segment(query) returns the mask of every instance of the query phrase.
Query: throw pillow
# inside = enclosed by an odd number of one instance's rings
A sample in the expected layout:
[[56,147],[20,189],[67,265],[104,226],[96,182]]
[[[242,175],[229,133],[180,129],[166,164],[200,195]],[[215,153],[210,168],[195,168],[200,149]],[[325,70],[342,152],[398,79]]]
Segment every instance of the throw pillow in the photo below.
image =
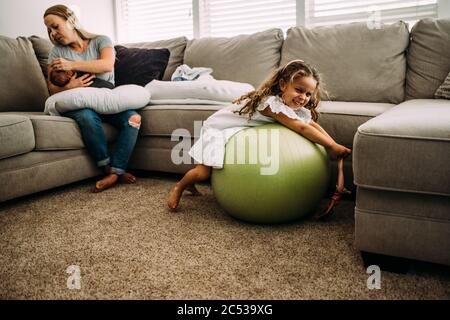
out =
[[450,73],[449,73],[444,81],[441,85],[436,91],[434,95],[435,98],[440,99],[450,99]]
[[170,56],[169,61],[162,80],[169,81],[171,80],[171,77],[176,68],[182,64],[183,64],[185,48],[188,40],[185,36],[170,39],[148,42],[131,43],[122,45],[126,47],[141,48],[152,49],[167,48],[170,52]]
[[[145,86],[145,87],[150,93],[152,103],[161,100],[171,100],[173,104],[184,104],[189,100],[200,100],[217,101],[230,103],[234,100],[249,92],[254,90],[253,86],[247,83],[243,83],[224,80],[214,80],[176,81],[161,81],[155,80]],[[173,103],[178,100],[178,103]]]
[[128,48],[118,45],[114,47],[116,51],[115,74],[115,85],[118,86],[126,84],[134,84],[144,86],[153,80],[162,80],[170,56],[170,52],[167,48],[157,49],[133,48]]

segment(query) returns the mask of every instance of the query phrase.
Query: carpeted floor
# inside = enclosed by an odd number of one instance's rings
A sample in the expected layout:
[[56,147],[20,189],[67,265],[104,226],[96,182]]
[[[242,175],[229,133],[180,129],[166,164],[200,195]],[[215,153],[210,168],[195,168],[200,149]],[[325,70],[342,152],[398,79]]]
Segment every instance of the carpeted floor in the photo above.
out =
[[[286,225],[272,226],[251,225],[231,218],[217,205],[208,183],[199,188],[205,195],[201,197],[183,197],[179,213],[166,210],[166,197],[178,176],[154,176],[140,177],[136,185],[121,185],[99,194],[91,193],[93,180],[86,181],[0,204],[0,299],[7,299],[422,299],[450,299],[450,273],[447,267],[423,263],[413,263],[408,274],[381,273],[381,290],[369,290],[365,284],[369,276],[363,266],[361,257],[353,245],[354,229],[353,211],[354,201],[345,201],[338,207],[336,216],[330,222],[302,221]],[[68,289],[66,268],[71,265],[78,265],[81,271],[81,289]]]

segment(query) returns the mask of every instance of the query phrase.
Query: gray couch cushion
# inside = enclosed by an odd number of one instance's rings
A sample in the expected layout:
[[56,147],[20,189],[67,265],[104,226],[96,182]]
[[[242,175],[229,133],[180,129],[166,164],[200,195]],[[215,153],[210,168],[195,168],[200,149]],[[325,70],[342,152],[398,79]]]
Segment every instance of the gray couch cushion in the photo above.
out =
[[450,19],[443,19],[439,20],[429,19],[424,19],[415,24],[411,32],[411,41],[408,53],[408,68],[406,76],[406,99],[425,99],[432,98],[437,89],[443,82],[450,70]]
[[47,78],[47,68],[48,56],[50,51],[53,47],[53,44],[47,39],[42,38],[37,36],[30,36],[32,37],[28,37],[28,38],[32,43],[35,53],[40,65],[42,71],[45,78]]
[[[376,190],[364,188],[359,188],[357,195],[358,205],[358,209],[376,214],[380,214],[387,213],[392,215],[407,216],[414,218],[436,220],[441,220],[450,222],[450,214],[449,210],[450,204],[450,197],[445,197],[437,195],[423,194],[403,192],[399,192],[383,190]],[[429,208],[433,208],[433,210],[429,210]]]
[[145,42],[125,44],[123,45],[127,47],[144,48],[154,49],[155,48],[167,48],[170,52],[170,56],[168,64],[164,74],[163,80],[170,80],[173,73],[179,65],[183,64],[183,57],[187,42],[187,37],[178,37],[172,39],[156,41],[152,42]]
[[355,246],[358,250],[436,263],[450,265],[450,216],[449,211],[450,197],[424,194],[358,188],[356,196],[355,219]]
[[280,50],[283,40],[283,33],[281,29],[272,29],[265,31],[249,35],[240,35],[235,37],[227,38],[220,37],[214,38],[203,38],[190,40],[187,45],[184,57],[184,63],[192,67],[209,67],[213,69],[212,76],[219,80],[228,80],[252,84],[256,89],[279,65],[280,55]]
[[138,111],[142,117],[142,122],[140,130],[140,136],[163,136],[170,137],[175,129],[186,129],[189,133],[190,136],[197,137],[199,132],[194,132],[195,121],[203,121],[216,111],[224,107],[220,105],[152,105]]
[[21,37],[16,39],[0,36],[0,68],[1,72],[0,85],[0,111],[39,111],[43,110],[45,101],[48,96],[48,92],[46,83],[31,43],[27,38]]
[[321,101],[317,109],[319,116],[318,122],[337,143],[350,147],[353,145],[353,140],[359,126],[376,116],[377,116],[390,109],[394,106],[393,104],[373,103],[347,102]]
[[399,103],[404,100],[404,86],[406,67],[406,60],[405,53],[409,40],[409,32],[406,24],[401,22],[390,25],[384,25],[379,29],[369,29],[365,23],[356,23],[326,27],[320,27],[309,29],[302,27],[289,28],[282,50],[281,66],[294,59],[301,59],[315,66],[321,74],[331,100],[343,101],[366,102]]
[[71,183],[95,176],[101,174],[101,170],[96,165],[92,158],[86,150],[67,150],[63,151],[36,151],[10,158],[0,160],[0,181],[13,181],[13,183],[4,183],[0,184],[0,202],[17,197]]
[[[85,147],[82,138],[80,129],[74,120],[66,117],[42,115],[37,116],[30,116],[31,121],[32,121],[36,139],[36,150],[56,150],[77,149],[81,149]],[[106,123],[102,123],[103,129],[108,143],[114,141],[117,135],[117,129]]]
[[355,138],[353,156],[354,166],[355,184],[367,188],[446,195],[450,197],[450,168],[448,164],[450,157],[450,100],[422,100],[418,99],[404,102],[379,116],[370,120],[358,128],[358,132]]
[[[195,132],[195,121],[199,121],[198,125],[215,112],[224,107],[219,105],[151,105],[139,111],[142,116],[142,123],[140,131],[140,136],[165,137],[170,137],[174,130],[181,129],[186,129],[185,135],[197,138],[199,133],[199,126]],[[352,146],[354,136],[359,126],[374,117],[388,110],[394,106],[393,104],[372,103],[338,102],[322,101],[319,105],[318,110],[320,114],[318,122],[337,142],[348,146]]]
[[35,142],[33,129],[31,121],[27,117],[16,115],[10,115],[0,114],[0,159],[6,158],[25,153],[32,151],[35,146]]
[[[68,117],[44,115],[38,112],[32,113],[23,112],[19,113],[9,113],[2,113],[18,115],[30,119],[34,130],[35,146],[36,151],[62,150],[79,149],[85,148],[82,138],[80,129],[74,120]],[[117,130],[110,125],[103,122],[103,128],[108,143],[114,141],[117,135]]]

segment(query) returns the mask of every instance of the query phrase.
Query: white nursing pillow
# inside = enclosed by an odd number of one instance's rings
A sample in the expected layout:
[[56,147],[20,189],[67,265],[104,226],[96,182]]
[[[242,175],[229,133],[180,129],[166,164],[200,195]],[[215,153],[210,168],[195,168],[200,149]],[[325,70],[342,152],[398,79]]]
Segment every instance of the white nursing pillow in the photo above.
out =
[[154,80],[147,84],[145,87],[149,92],[151,96],[150,104],[161,104],[162,101],[169,101],[173,104],[182,104],[194,101],[203,101],[230,102],[255,89],[251,84],[222,80],[209,79],[207,80],[183,81],[162,81]]
[[86,108],[92,109],[101,114],[113,114],[132,109],[139,109],[144,107],[149,103],[150,97],[150,92],[143,87],[136,85],[122,85],[113,89],[88,87],[71,89],[52,95],[46,100],[44,113],[52,115],[59,115],[65,112]]

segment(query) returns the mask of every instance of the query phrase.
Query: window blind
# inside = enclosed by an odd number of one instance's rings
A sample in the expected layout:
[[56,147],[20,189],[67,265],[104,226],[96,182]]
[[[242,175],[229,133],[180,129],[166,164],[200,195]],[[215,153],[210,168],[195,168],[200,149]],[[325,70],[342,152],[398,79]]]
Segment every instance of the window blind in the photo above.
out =
[[248,34],[272,28],[280,28],[286,31],[290,27],[295,26],[296,22],[296,0],[249,0],[245,1],[239,0],[203,0],[200,4],[200,36],[233,36],[239,34]]
[[173,38],[180,36],[193,37],[193,27],[192,0],[116,0],[116,12],[119,42],[132,42],[149,41]]
[[437,18],[438,10],[438,0],[355,0],[351,1],[345,0],[306,0],[306,25],[309,27],[322,26],[355,22],[366,22],[375,27],[380,23],[393,23],[397,21],[402,20],[409,23],[410,27],[417,21],[424,18]]
[[376,27],[377,23],[391,23],[401,20],[409,23],[410,27],[417,21],[423,18],[438,18],[438,0],[249,0],[245,1],[239,0],[115,0],[116,8],[117,32],[118,42],[138,42],[172,38],[179,36],[193,37],[220,36],[228,37],[240,34],[248,34],[272,28],[280,28],[285,31],[289,28],[304,21],[307,27],[311,27],[358,22],[367,22],[369,26]]

